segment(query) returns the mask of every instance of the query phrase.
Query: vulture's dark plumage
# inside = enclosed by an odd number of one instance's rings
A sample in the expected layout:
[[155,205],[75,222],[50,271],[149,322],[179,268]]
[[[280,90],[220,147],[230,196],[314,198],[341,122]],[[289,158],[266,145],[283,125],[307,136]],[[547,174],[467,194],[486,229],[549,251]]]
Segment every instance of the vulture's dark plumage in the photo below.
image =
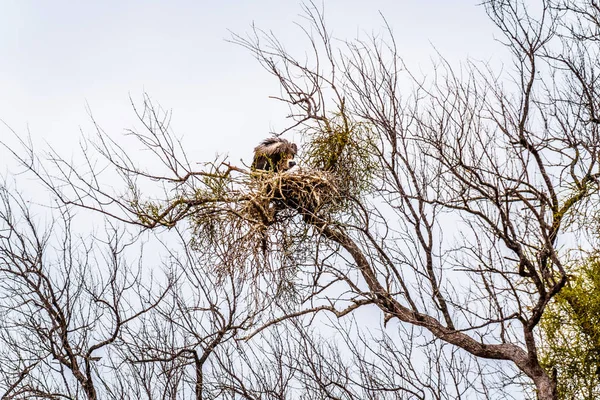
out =
[[281,172],[290,169],[296,164],[293,160],[297,152],[297,145],[285,139],[276,137],[272,137],[264,140],[254,149],[254,157],[252,165],[252,169],[257,170]]

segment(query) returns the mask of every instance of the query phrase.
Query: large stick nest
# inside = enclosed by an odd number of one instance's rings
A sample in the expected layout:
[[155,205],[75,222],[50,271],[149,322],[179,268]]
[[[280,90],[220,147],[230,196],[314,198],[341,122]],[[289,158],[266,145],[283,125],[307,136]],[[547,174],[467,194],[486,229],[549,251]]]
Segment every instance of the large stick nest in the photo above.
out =
[[227,273],[236,272],[251,279],[266,274],[272,276],[268,281],[278,286],[289,285],[300,265],[312,264],[315,252],[309,249],[315,242],[306,238],[314,234],[311,222],[336,220],[334,216],[343,206],[343,197],[339,194],[337,177],[329,172],[300,168],[295,168],[285,172],[273,172],[253,171],[242,179],[213,177],[205,179],[206,189],[197,191],[194,199],[198,204],[190,214],[193,230],[192,247],[206,255],[218,272]]
[[341,199],[337,189],[338,185],[335,176],[328,172],[309,169],[296,168],[285,172],[277,173],[256,171],[249,185],[249,199],[242,213],[250,219],[259,221],[266,227],[278,222],[283,218],[288,218],[290,213],[299,213],[307,220],[318,217],[323,218],[338,208]]

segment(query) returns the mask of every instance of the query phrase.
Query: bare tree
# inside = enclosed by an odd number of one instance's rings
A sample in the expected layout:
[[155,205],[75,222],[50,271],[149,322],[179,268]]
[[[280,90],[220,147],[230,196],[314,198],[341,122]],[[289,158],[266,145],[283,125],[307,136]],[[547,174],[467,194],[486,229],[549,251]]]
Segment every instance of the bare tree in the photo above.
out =
[[[312,4],[306,7],[307,24],[304,28],[312,54],[307,58],[295,58],[273,34],[255,28],[250,36],[233,36],[232,41],[248,49],[281,84],[279,99],[290,106],[291,125],[279,134],[294,129],[304,137],[304,169],[294,173],[270,174],[248,171],[220,160],[195,168],[168,127],[169,116],[145,98],[144,107],[136,111],[143,130],[129,132],[158,158],[151,171],[144,168],[97,126],[96,140],[87,142],[126,184],[120,193],[102,182],[102,170],[86,147],[84,156],[88,169],[76,168],[53,152],[45,163],[32,151],[19,157],[63,203],[102,212],[109,217],[148,229],[178,227],[188,250],[178,271],[184,271],[185,283],[143,320],[140,327],[163,327],[160,335],[148,329],[137,344],[128,330],[122,339],[141,382],[173,374],[160,395],[176,397],[173,380],[192,380],[201,396],[205,360],[224,373],[210,387],[214,397],[283,398],[293,393],[291,382],[302,382],[307,397],[328,398],[445,398],[467,394],[485,398],[501,396],[487,381],[496,359],[510,366],[494,370],[498,385],[525,380],[539,400],[558,398],[553,374],[540,366],[538,324],[549,302],[568,282],[565,267],[577,253],[572,251],[573,231],[585,236],[574,215],[585,216],[598,198],[600,137],[598,131],[599,5],[593,0],[575,2],[541,1],[536,8],[517,0],[490,0],[483,3],[513,61],[504,71],[472,60],[458,70],[441,57],[430,76],[420,76],[405,66],[389,26],[387,40],[378,36],[334,44],[320,10]],[[351,373],[336,348],[322,343],[304,327],[324,312],[340,318],[376,308],[384,334],[378,348],[370,335],[351,336],[342,324],[338,330],[359,366]],[[421,336],[429,337],[429,376],[423,377],[409,355]],[[273,364],[272,369],[257,365],[260,355]],[[398,378],[384,372],[401,370],[406,360],[408,367]],[[251,381],[237,377],[236,371],[250,371]],[[392,338],[386,324],[400,324]],[[240,297],[251,310],[239,312]],[[195,380],[182,372],[190,366]],[[278,339],[277,332],[285,332],[285,341]],[[211,278],[196,276],[201,271]]]
[[[536,16],[523,1],[491,1],[484,3],[489,15],[505,38],[505,44],[515,62],[508,76],[496,74],[489,66],[472,62],[459,74],[442,58],[431,78],[415,76],[407,69],[395,46],[392,34],[388,43],[377,38],[350,42],[338,55],[324,26],[322,15],[314,8],[306,9],[317,37],[311,37],[316,62],[312,65],[292,57],[272,35],[257,31],[250,38],[234,37],[234,41],[250,49],[260,61],[282,84],[285,100],[303,123],[312,122],[305,130],[331,135],[330,121],[342,114],[344,125],[366,123],[378,142],[371,148],[381,167],[370,196],[357,201],[358,222],[340,227],[328,221],[312,221],[323,236],[341,246],[349,254],[368,288],[367,299],[378,305],[387,316],[428,329],[436,338],[457,346],[477,357],[510,360],[533,381],[539,399],[556,398],[556,385],[549,373],[540,367],[535,330],[548,302],[561,290],[567,279],[564,266],[569,259],[564,245],[565,220],[575,211],[584,212],[589,200],[594,199],[598,189],[598,141],[596,78],[598,67],[598,6],[594,1],[570,5],[540,2]],[[457,245],[441,240],[447,224],[457,224],[460,234],[453,238]],[[413,91],[406,94],[401,83],[405,77],[414,82]],[[468,285],[463,285],[457,272],[470,278]],[[373,211],[370,197],[381,201]],[[574,14],[579,25],[569,24]]]
[[235,375],[239,373],[236,369],[223,368],[212,360],[222,347],[231,348],[229,342],[236,337],[239,331],[244,332],[252,326],[254,318],[267,306],[252,296],[246,281],[232,274],[220,281],[211,274],[212,265],[190,248],[182,247],[182,254],[171,249],[168,263],[170,274],[179,274],[173,289],[161,304],[139,320],[137,326],[125,329],[121,337],[120,350],[127,361],[130,373],[123,382],[124,387],[133,383],[145,388],[144,397],[160,399],[165,398],[216,398],[221,390],[218,383],[222,375]]
[[121,399],[127,397],[155,399],[176,398],[212,398],[216,379],[226,373],[210,366],[210,357],[217,347],[231,340],[239,329],[245,330],[254,316],[264,305],[247,301],[244,282],[231,275],[226,282],[215,283],[192,250],[183,248],[184,254],[176,253],[172,242],[161,270],[140,255],[136,263],[131,261],[137,251],[147,253],[138,238],[108,223],[105,235],[81,233],[75,228],[80,221],[67,207],[61,206],[49,217],[58,217],[44,228],[36,211],[39,207],[3,186],[0,190],[0,309],[0,393],[2,399],[51,398]]
[[[0,311],[2,315],[0,334],[2,368],[0,386],[4,393],[2,399],[25,398],[98,398],[99,388],[106,383],[102,374],[104,353],[112,346],[126,326],[156,306],[170,286],[166,280],[155,294],[153,286],[140,279],[140,269],[127,263],[125,255],[128,245],[123,232],[108,226],[106,240],[99,236],[91,237],[87,240],[76,236],[72,226],[74,217],[68,209],[61,207],[57,219],[45,229],[40,227],[32,205],[17,194],[11,194],[6,187],[0,187],[0,260],[1,292]],[[136,293],[135,299],[130,297],[132,291]]]
[[[488,399],[497,398],[514,398],[504,388],[495,386],[494,379],[488,380],[488,368],[458,349],[441,342],[431,342],[431,337],[413,326],[408,333],[402,325],[389,331],[365,327],[359,318],[350,320],[328,321],[334,329],[327,333],[322,332],[322,325],[317,324],[313,329],[307,328],[302,320],[295,319],[288,324],[279,324],[257,341],[239,342],[239,349],[217,356],[226,371],[245,371],[239,375],[223,375],[220,384],[224,392],[254,399],[285,399],[290,398],[315,399],[378,399],[382,398],[403,399],[452,399],[464,397]],[[420,354],[420,348],[425,349],[426,354]],[[408,340],[398,341],[398,336]]]

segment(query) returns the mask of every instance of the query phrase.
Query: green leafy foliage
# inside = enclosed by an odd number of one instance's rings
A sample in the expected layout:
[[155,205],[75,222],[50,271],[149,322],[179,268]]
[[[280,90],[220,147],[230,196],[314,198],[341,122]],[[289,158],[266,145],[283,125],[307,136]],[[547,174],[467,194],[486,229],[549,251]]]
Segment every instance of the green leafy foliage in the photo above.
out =
[[556,376],[558,385],[559,399],[581,399],[590,400],[600,398],[600,256],[589,257],[583,264],[574,266],[568,285],[555,297],[546,311],[541,323],[541,328],[545,344],[543,349],[542,360],[543,365]]
[[379,170],[375,155],[377,148],[375,141],[375,136],[370,125],[364,122],[351,121],[344,113],[338,113],[328,120],[321,126],[313,131],[308,132],[309,140],[304,149],[306,164],[312,168],[332,173],[337,179],[338,191],[346,197],[358,197],[371,191],[374,178]]

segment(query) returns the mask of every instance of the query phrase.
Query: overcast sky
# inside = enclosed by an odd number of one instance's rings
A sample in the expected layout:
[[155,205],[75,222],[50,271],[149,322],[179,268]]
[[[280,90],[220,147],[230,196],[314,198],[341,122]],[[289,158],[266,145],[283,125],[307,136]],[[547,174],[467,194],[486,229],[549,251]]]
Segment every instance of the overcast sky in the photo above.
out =
[[[26,135],[28,130],[39,147],[45,141],[64,150],[67,156],[80,135],[91,132],[86,103],[90,106],[95,118],[111,136],[118,138],[125,129],[133,126],[135,117],[129,104],[129,95],[138,100],[144,91],[165,108],[173,110],[173,127],[177,135],[182,137],[193,160],[202,161],[227,152],[236,163],[242,157],[248,163],[254,145],[266,136],[271,129],[282,127],[285,110],[267,97],[278,93],[277,82],[263,70],[247,51],[226,41],[231,31],[242,34],[249,32],[251,23],[276,33],[292,52],[303,52],[308,45],[293,22],[300,21],[300,2],[276,0],[244,1],[50,1],[0,0],[0,118],[20,135]],[[324,4],[327,21],[334,37],[341,39],[353,38],[358,34],[380,32],[383,26],[381,11],[393,28],[401,54],[407,62],[426,71],[435,48],[455,63],[468,57],[484,60],[492,59],[499,47],[493,40],[493,29],[482,7],[469,0],[376,0],[368,2],[360,0],[326,0]],[[8,129],[0,125],[0,137],[7,141]]]

